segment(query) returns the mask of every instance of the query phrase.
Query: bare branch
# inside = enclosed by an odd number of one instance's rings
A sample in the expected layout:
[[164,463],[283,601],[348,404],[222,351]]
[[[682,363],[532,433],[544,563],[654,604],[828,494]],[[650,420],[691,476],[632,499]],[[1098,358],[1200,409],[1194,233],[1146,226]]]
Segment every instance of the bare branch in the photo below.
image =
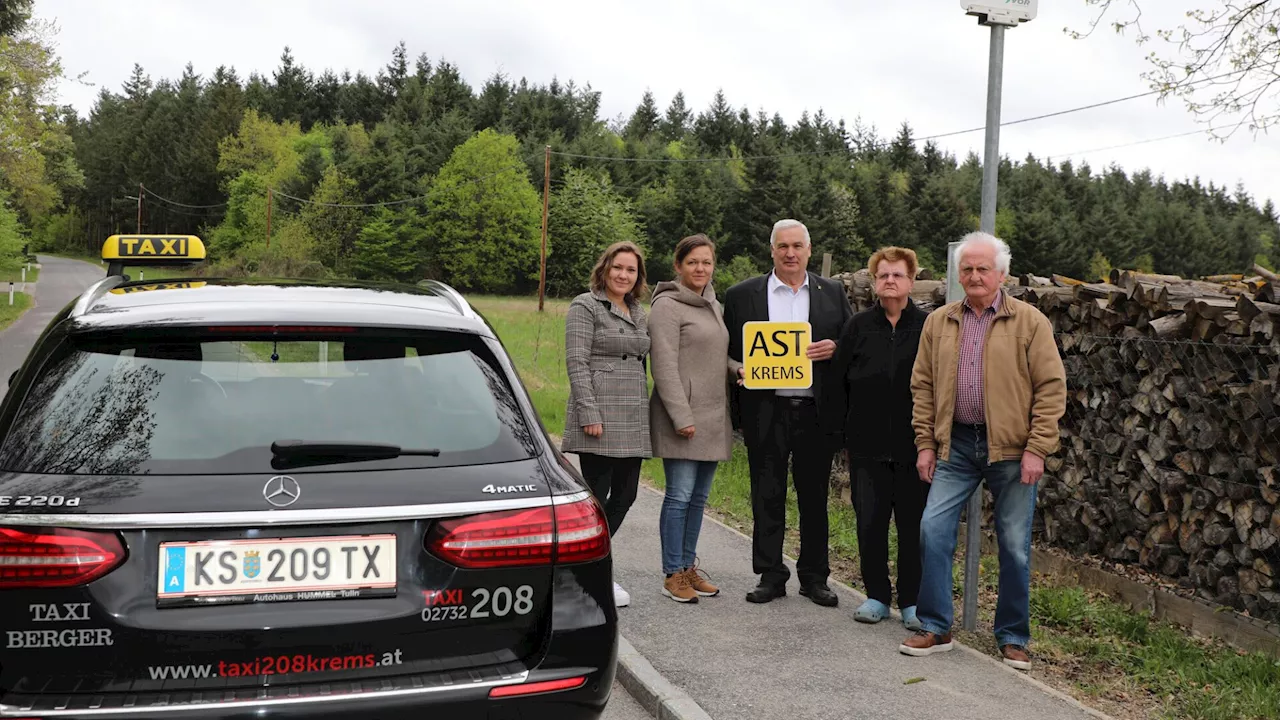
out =
[[[1198,0],[1218,5],[1210,9],[1195,9],[1186,13],[1187,23],[1173,29],[1158,29],[1155,36],[1164,41],[1164,50],[1151,52],[1147,58],[1152,68],[1141,74],[1161,100],[1177,96],[1198,120],[1212,125],[1225,116],[1236,116],[1229,125],[1231,133],[1246,125],[1255,133],[1280,123],[1280,17],[1280,0]],[[1094,27],[1119,0],[1084,0],[1086,4],[1099,8]],[[1126,0],[1136,15],[1131,19],[1116,22],[1117,29],[1137,23],[1141,16],[1140,0]],[[1074,37],[1087,37],[1089,33],[1070,33]],[[1143,44],[1147,38],[1143,33],[1137,43]]]

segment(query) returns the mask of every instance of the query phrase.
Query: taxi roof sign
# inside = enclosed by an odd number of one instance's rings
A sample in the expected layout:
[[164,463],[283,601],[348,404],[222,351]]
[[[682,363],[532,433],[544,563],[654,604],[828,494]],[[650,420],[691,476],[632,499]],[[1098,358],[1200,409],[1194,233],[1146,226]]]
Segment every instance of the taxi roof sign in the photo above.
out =
[[109,262],[108,275],[121,275],[125,265],[141,266],[184,265],[199,263],[206,259],[206,249],[201,239],[193,235],[113,235],[106,239],[102,249],[102,260]]
[[119,260],[134,264],[190,263],[203,261],[206,257],[205,247],[200,238],[190,235],[112,235],[105,241],[102,251],[102,259],[108,261]]

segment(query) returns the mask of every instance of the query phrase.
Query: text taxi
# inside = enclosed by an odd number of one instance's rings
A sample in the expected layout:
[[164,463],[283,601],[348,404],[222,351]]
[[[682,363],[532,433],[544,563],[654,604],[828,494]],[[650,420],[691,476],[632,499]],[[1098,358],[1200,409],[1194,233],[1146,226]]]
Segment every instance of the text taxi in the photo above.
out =
[[524,388],[490,326],[450,287],[433,281],[417,286],[178,277],[131,283],[125,267],[190,266],[206,258],[198,236],[121,236],[103,244],[108,274],[55,316],[31,350],[0,406],[0,649],[0,718],[423,718],[597,718],[608,700],[616,666],[617,614],[612,595],[610,546],[606,520],[581,478],[547,440]]

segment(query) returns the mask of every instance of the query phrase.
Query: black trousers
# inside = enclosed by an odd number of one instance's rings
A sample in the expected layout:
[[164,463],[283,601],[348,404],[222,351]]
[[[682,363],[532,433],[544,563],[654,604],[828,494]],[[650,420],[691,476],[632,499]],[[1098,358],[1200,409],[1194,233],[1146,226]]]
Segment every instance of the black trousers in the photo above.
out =
[[758,440],[747,447],[750,471],[753,518],[753,571],[760,576],[762,582],[774,585],[784,585],[791,575],[783,560],[789,464],[798,503],[801,544],[796,570],[801,584],[825,583],[829,575],[828,507],[829,485],[833,452],[821,432],[814,398],[779,397],[772,399],[772,417],[761,426],[766,429]]
[[592,491],[604,508],[611,537],[616,533],[637,496],[639,478],[641,470],[642,458],[617,458],[585,453],[580,453],[579,458],[580,469]]
[[892,514],[897,528],[898,607],[904,608],[916,605],[921,580],[921,553],[920,536],[921,518],[926,505],[930,485],[919,479],[914,463],[855,458],[850,455],[851,495],[857,519],[860,567],[868,596],[890,607],[893,595],[889,569],[889,522]]

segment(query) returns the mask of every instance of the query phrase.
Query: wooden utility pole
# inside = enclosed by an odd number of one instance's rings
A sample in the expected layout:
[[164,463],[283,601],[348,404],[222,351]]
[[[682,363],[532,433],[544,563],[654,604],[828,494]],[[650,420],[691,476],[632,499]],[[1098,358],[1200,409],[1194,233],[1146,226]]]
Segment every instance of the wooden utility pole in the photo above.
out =
[[544,309],[544,304],[546,280],[547,242],[548,226],[549,190],[551,148],[549,144],[545,148],[544,177],[543,210],[541,244],[541,258],[538,309],[541,313]]
[[139,185],[137,200],[137,213],[136,230],[137,234],[142,234],[142,214],[143,192],[143,186],[141,182]]
[[271,237],[272,198],[272,189],[268,187],[267,198],[266,227],[266,245],[268,249],[270,247]]

